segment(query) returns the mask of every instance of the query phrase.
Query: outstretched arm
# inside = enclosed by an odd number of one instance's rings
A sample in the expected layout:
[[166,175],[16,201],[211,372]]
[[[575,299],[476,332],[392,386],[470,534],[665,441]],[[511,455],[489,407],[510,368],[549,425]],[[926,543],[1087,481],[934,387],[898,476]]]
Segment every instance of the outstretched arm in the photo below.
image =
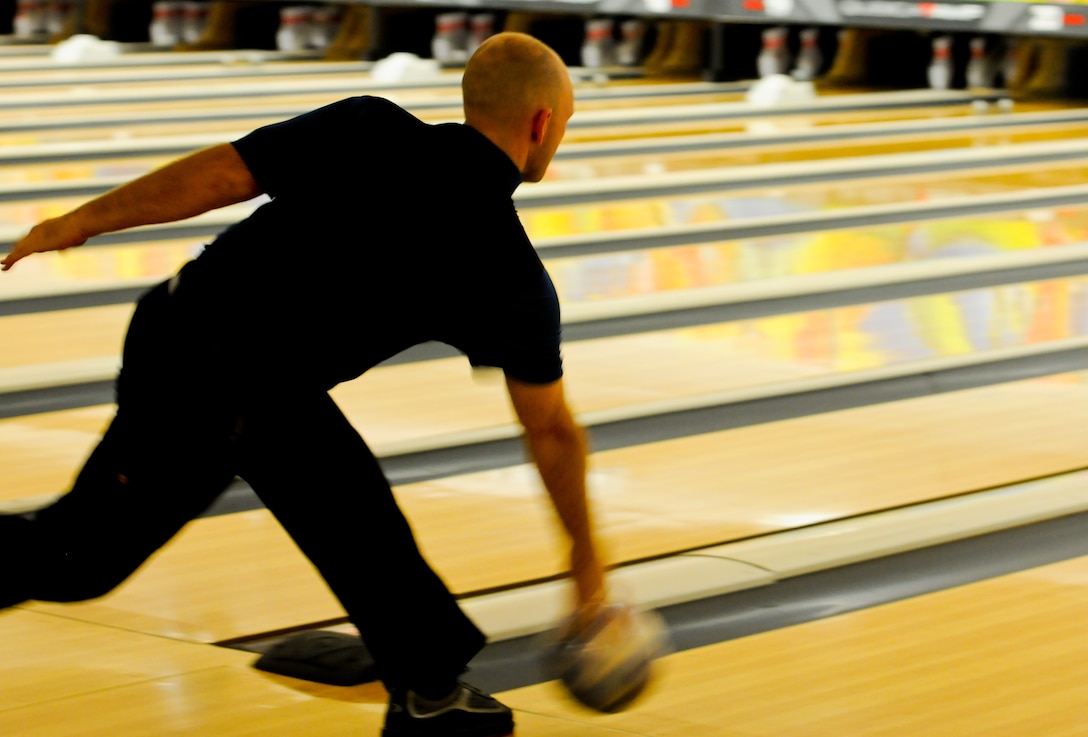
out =
[[33,253],[61,250],[81,245],[93,236],[144,225],[177,221],[256,197],[262,191],[232,144],[220,144],[191,154],[108,192],[59,217],[43,221],[34,227],[0,263],[0,270],[8,270],[18,261]]
[[571,413],[565,399],[562,380],[544,385],[524,383],[507,377],[507,387],[517,415],[526,432],[526,442],[547,491],[571,542],[570,563],[578,597],[579,615],[584,618],[590,618],[605,601],[606,595],[603,566],[596,543],[586,491],[586,443],[584,435]]

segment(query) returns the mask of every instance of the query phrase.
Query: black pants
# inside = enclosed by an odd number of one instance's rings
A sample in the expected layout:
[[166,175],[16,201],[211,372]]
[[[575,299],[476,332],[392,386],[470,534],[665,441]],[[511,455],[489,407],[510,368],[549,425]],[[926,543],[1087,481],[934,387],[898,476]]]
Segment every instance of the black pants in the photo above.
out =
[[206,509],[237,475],[246,480],[327,582],[372,651],[387,687],[428,689],[456,677],[484,644],[484,636],[461,611],[452,595],[419,553],[413,535],[373,454],[326,392],[280,386],[266,390],[202,341],[200,320],[181,313],[163,284],[140,300],[129,328],[118,385],[116,416],[69,491],[54,504],[28,516],[0,516],[0,608],[31,599],[67,602],[99,597],[117,586],[189,521]]

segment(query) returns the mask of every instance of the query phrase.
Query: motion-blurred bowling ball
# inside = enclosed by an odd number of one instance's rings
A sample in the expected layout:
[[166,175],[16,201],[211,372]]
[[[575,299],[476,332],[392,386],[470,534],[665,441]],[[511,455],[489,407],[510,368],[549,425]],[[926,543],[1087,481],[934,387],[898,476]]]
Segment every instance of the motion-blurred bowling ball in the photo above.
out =
[[669,650],[666,626],[660,616],[651,612],[643,612],[627,605],[615,604],[604,607],[594,619],[576,631],[571,631],[569,622],[560,628],[559,632],[548,639],[545,645],[545,663],[552,676],[558,680],[572,697],[585,706],[600,712],[616,712],[627,708],[643,693],[654,678],[657,668],[655,660]]

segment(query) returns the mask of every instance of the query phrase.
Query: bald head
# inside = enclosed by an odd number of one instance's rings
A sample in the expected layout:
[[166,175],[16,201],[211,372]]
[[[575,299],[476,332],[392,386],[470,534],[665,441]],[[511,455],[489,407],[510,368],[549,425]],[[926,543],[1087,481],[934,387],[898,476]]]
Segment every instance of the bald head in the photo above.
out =
[[524,181],[540,181],[565,133],[567,121],[573,113],[573,91],[570,76],[562,59],[548,46],[526,34],[505,32],[491,37],[478,47],[466,66],[462,81],[466,124],[481,132],[506,153],[520,170]]
[[495,123],[510,123],[525,118],[541,107],[556,109],[559,105],[561,96],[570,83],[565,64],[551,48],[529,35],[519,33],[505,32],[491,37],[482,43],[467,63],[462,82],[466,121],[470,124],[483,120]]

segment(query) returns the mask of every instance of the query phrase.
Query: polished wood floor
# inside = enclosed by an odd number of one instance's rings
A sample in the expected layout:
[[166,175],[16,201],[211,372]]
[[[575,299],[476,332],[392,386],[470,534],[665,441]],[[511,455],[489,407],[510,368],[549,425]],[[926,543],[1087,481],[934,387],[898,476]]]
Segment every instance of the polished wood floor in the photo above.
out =
[[[593,716],[568,703],[553,683],[503,694],[518,713],[520,736],[610,735],[732,737],[804,735],[1083,735],[1087,642],[1082,634],[1088,563],[1079,559],[893,604],[668,656],[655,689],[629,713]],[[73,605],[32,604],[0,614],[0,734],[19,737],[267,734],[320,736],[377,733],[386,697],[378,685],[341,689],[262,674],[248,667],[254,656],[213,644],[343,617],[315,572],[264,510],[197,519],[120,589],[101,600]],[[647,559],[698,561],[698,551],[877,516],[1088,468],[1083,418],[1088,414],[1088,373],[1082,371],[707,433],[592,454],[592,498],[610,561],[632,572]],[[1088,328],[1082,277],[964,296],[946,295],[681,330],[569,343],[568,376],[574,408],[589,421],[706,397],[733,402],[745,392],[776,390],[898,364],[1073,340]],[[400,486],[395,490],[428,556],[469,607],[498,589],[528,589],[563,573],[561,540],[531,467],[513,467]],[[462,359],[384,368],[336,390],[336,398],[382,454],[513,431],[501,386],[484,375],[473,378]],[[13,382],[95,375],[114,362],[129,305],[0,317],[0,378]],[[64,489],[111,414],[111,406],[99,406],[0,420],[0,508],[30,508]],[[1065,210],[957,227],[939,223],[821,238],[810,271],[866,260],[840,251],[860,243],[918,247],[922,230],[954,252],[966,235],[985,250],[1076,244],[1081,230],[1076,210]],[[176,243],[81,250],[0,276],[2,298],[137,283],[169,273],[198,244]],[[705,286],[710,262],[676,249],[655,255],[658,272],[613,265],[600,292],[602,263],[549,260],[567,304]],[[1070,161],[1041,168],[986,172],[944,179],[933,193],[1023,188],[1077,180],[1081,164]],[[601,209],[594,213],[547,212],[529,226],[536,238],[645,225],[636,215]],[[733,547],[731,562],[757,586],[787,572]],[[860,144],[839,147],[842,156],[917,150],[911,143]],[[624,127],[623,136],[712,129],[707,123]],[[632,158],[596,175],[624,177],[662,164]],[[851,197],[831,186],[794,195],[840,206]],[[798,115],[805,126],[829,125],[862,115]],[[713,216],[708,199],[659,208]],[[919,191],[920,179],[887,182],[888,196]],[[776,259],[784,270],[801,261],[787,250]],[[1051,128],[1014,141],[1064,136]],[[879,122],[906,114],[883,112],[863,119]],[[766,268],[747,279],[771,278]],[[946,108],[931,115],[965,115]],[[972,145],[962,137],[946,147]]]

